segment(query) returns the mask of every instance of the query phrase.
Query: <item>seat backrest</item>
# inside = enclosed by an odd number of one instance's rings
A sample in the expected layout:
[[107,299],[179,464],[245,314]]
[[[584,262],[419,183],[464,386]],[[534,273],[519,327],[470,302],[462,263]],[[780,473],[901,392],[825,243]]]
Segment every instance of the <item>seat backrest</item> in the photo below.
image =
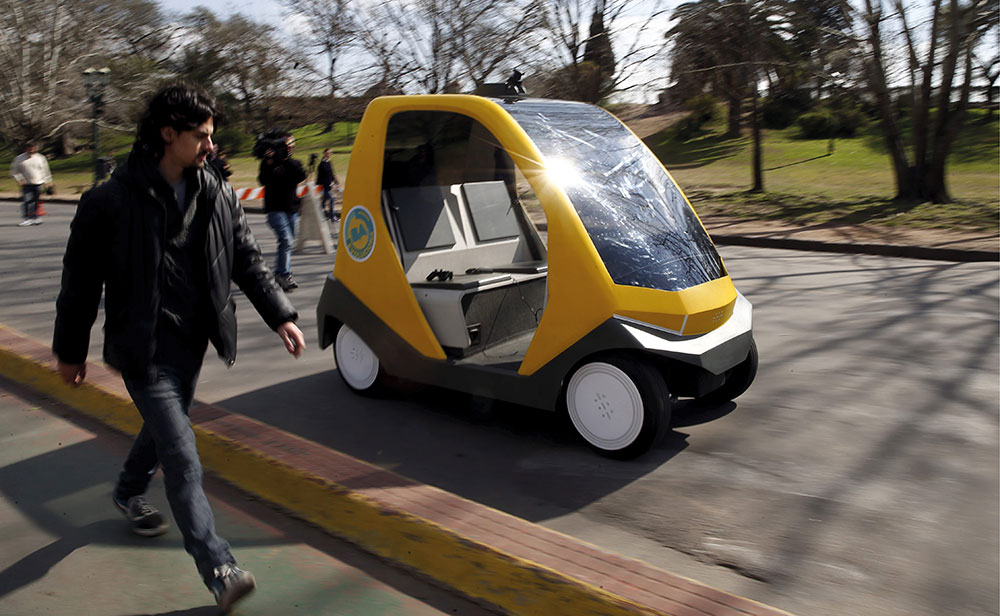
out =
[[485,242],[517,238],[521,233],[510,195],[505,182],[497,181],[466,183],[462,185],[462,194],[471,216],[472,228],[477,242]]
[[451,195],[446,187],[438,186],[420,186],[416,187],[395,188],[390,190],[390,208],[394,216],[403,245],[402,250],[408,253],[437,249],[455,247],[456,239],[448,209],[448,199]]
[[490,268],[532,258],[505,185],[502,181],[459,184],[448,186],[427,186],[390,188],[383,192],[385,209],[407,279],[412,283],[424,282],[428,274],[437,269],[452,271],[456,275],[464,274],[469,268]]

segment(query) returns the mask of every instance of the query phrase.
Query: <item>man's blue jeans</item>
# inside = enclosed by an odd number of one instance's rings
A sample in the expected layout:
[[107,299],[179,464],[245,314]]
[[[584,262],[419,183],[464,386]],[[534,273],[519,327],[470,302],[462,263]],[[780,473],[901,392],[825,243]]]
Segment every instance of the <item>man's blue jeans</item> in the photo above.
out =
[[291,274],[291,253],[299,214],[286,212],[267,212],[267,223],[274,232],[278,241],[276,261],[274,270],[275,276],[285,276]]
[[331,185],[323,185],[322,188],[321,209],[326,213],[327,218],[332,220],[334,215],[334,201],[331,189]]
[[41,189],[41,185],[30,185],[26,184],[22,186],[22,204],[23,218],[28,219],[32,219],[37,217],[37,210]]
[[188,417],[201,362],[181,362],[181,367],[159,367],[154,380],[125,378],[124,382],[144,422],[126,460],[114,495],[121,500],[144,494],[159,463],[163,470],[166,495],[175,521],[183,537],[185,549],[194,559],[200,573],[207,584],[213,577],[213,569],[223,564],[235,562],[227,542],[216,535],[213,513],[202,487],[202,468],[195,444],[195,436]]

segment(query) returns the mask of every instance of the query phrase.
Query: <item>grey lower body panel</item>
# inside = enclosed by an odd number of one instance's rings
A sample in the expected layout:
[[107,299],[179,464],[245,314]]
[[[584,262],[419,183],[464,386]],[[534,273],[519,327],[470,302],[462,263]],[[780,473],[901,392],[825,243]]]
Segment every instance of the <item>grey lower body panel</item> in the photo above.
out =
[[669,362],[680,362],[717,375],[746,359],[752,337],[749,329],[736,332],[728,338],[716,335],[714,340],[696,345],[689,342],[702,336],[656,342],[662,335],[654,329],[639,328],[636,324],[613,318],[607,320],[533,374],[521,375],[517,373],[518,362],[498,363],[483,360],[476,355],[460,358],[434,359],[422,355],[389,327],[340,282],[331,275],[327,280],[317,308],[317,319],[320,345],[322,349],[333,343],[340,324],[346,324],[360,336],[377,356],[384,371],[393,376],[426,384],[547,410],[557,410],[564,383],[579,363],[602,354],[621,352],[646,355],[663,369],[669,370]]

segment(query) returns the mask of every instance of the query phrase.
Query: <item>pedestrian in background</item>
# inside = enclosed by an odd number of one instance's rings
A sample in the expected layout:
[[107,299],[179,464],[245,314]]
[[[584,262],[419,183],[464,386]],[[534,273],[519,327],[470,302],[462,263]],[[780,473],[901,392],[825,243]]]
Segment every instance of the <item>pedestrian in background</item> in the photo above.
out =
[[291,265],[291,254],[296,231],[301,203],[297,193],[297,186],[306,179],[307,175],[303,165],[292,157],[295,145],[295,138],[289,132],[274,128],[265,133],[255,146],[255,153],[263,153],[257,181],[264,187],[264,208],[268,224],[275,234],[278,243],[274,275],[284,291],[288,292],[298,287],[292,276]]
[[[104,360],[119,372],[144,422],[117,480],[112,500],[138,535],[153,536],[166,532],[167,521],[143,496],[158,465],[162,468],[167,499],[185,545],[205,583],[224,612],[256,587],[253,575],[237,567],[228,543],[216,534],[214,516],[202,487],[202,469],[188,415],[205,352],[210,341],[229,367],[234,363],[236,351],[236,311],[231,285],[235,281],[264,320],[280,337],[289,353],[299,358],[306,344],[296,324],[297,314],[267,268],[233,188],[204,166],[221,113],[213,98],[189,86],[170,86],[155,95],[139,125],[137,139],[127,161],[105,182],[83,194],[73,221],[63,263],[61,291],[57,299],[53,346],[61,379],[75,387],[84,381],[90,334],[104,290]],[[125,581],[132,590],[137,572]]]
[[95,176],[96,180],[95,184],[102,182],[111,176],[115,169],[117,164],[115,159],[113,150],[109,150],[106,157],[98,158]]
[[340,186],[331,162],[331,149],[328,148],[323,151],[323,156],[321,161],[318,166],[316,181],[317,185],[322,186],[322,194],[321,207],[324,211],[328,220],[334,220],[334,200],[331,191],[332,184]]
[[30,141],[26,143],[24,153],[15,157],[11,165],[10,172],[22,189],[22,209],[23,219],[18,226],[38,225],[43,222],[38,216],[38,207],[40,195],[44,186],[52,182],[52,177],[46,157],[38,151],[37,143]]
[[222,178],[227,180],[232,175],[232,171],[226,155],[218,144],[214,144],[213,152],[210,156],[209,161],[213,167],[217,170]]

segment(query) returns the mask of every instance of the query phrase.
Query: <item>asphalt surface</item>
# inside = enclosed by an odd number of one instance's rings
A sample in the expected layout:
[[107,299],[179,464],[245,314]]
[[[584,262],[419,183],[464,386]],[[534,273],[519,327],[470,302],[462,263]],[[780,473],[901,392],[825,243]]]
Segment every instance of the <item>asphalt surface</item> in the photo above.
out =
[[[313,249],[292,260],[301,288],[294,294],[311,349],[296,363],[242,301],[240,358],[232,372],[208,357],[197,396],[424,482],[717,587],[798,613],[957,614],[997,613],[1000,572],[998,537],[998,277],[995,263],[969,264],[722,246],[721,251],[738,287],[755,305],[755,330],[763,364],[756,384],[737,404],[711,411],[680,407],[674,429],[656,451],[632,463],[611,462],[592,456],[560,420],[525,409],[485,404],[442,392],[412,389],[385,400],[350,396],[332,369],[331,355],[316,351],[313,307],[333,259]],[[41,340],[49,340],[61,251],[71,210],[52,206],[45,226],[18,229],[14,208],[0,209],[0,271],[9,290],[0,300],[0,322]],[[262,217],[250,216],[266,252],[274,249]],[[95,328],[92,357],[99,357],[100,335]]]
[[[60,614],[104,616],[151,614],[195,616],[217,614],[212,597],[202,584],[175,526],[159,538],[136,537],[109,501],[113,483],[131,441],[47,398],[0,378],[0,526],[0,613],[9,616]],[[240,603],[234,614],[326,614],[366,616],[429,616],[447,614],[484,616],[495,613],[388,565],[354,547],[254,501],[209,477],[204,484],[213,506],[219,534],[229,540],[242,567],[255,573],[259,589]],[[149,492],[150,501],[167,513],[161,477],[157,475]]]

